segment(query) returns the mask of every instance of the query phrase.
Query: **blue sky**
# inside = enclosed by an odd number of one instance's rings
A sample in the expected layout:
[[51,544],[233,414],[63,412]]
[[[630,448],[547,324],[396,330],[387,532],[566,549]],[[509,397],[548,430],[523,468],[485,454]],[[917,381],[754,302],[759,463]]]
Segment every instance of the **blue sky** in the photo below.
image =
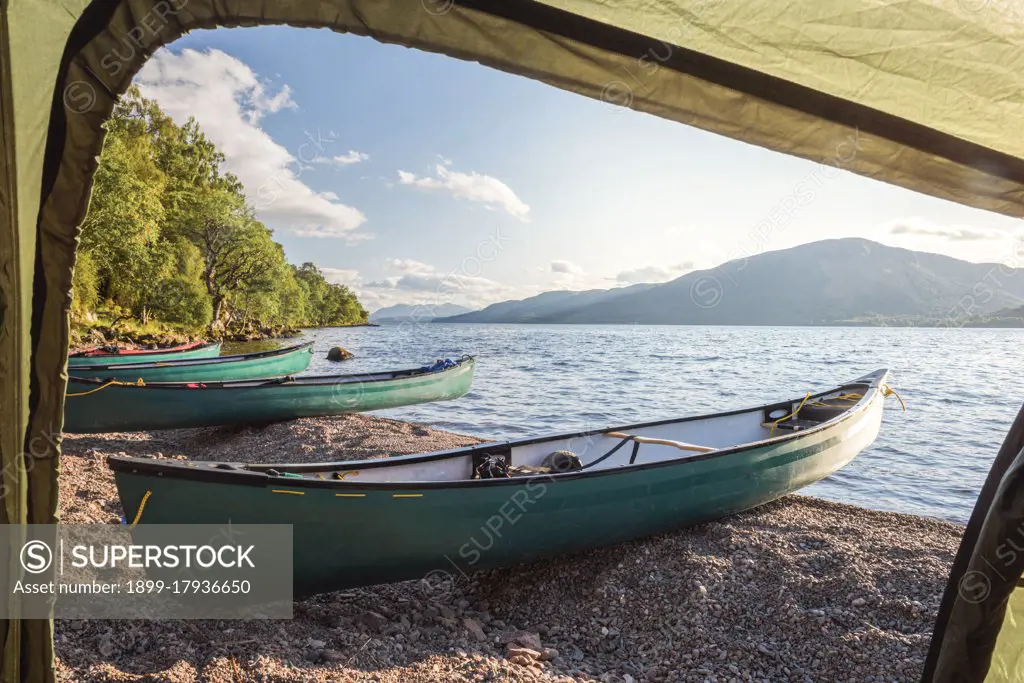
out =
[[[352,285],[370,310],[387,304],[455,301],[474,307],[553,289],[607,287],[643,281],[662,281],[736,257],[832,237],[863,236],[897,246],[938,252],[976,261],[999,261],[1010,257],[1023,229],[1019,221],[959,206],[604,103],[470,63],[322,30],[269,27],[195,32],[157,53],[136,79],[147,96],[155,98],[177,120],[192,115],[227,155],[227,167],[241,177],[253,202],[292,262],[313,261],[336,281]],[[801,189],[813,191],[813,198],[780,222],[779,207]]]

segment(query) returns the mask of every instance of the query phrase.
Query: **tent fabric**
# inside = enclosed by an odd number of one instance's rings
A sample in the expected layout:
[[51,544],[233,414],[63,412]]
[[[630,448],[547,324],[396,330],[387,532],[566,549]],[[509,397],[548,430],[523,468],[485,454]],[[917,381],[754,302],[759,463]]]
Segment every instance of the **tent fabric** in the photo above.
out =
[[1021,641],[1024,637],[1024,591],[1019,588],[1010,595],[1007,603],[1004,620],[1000,627],[988,674],[985,679],[985,683],[1015,683],[1024,679],[1024,645]]
[[[1024,22],[1016,5],[978,0],[752,0],[740,4],[714,0],[248,0],[8,0],[0,5],[0,436],[4,494],[0,521],[46,523],[55,519],[68,325],[67,313],[75,246],[103,136],[101,125],[148,55],[187,31],[199,28],[277,24],[328,28],[477,62],[581,94],[818,162],[826,178],[843,169],[953,201],[1018,217],[1024,215]],[[11,622],[1,626],[3,680],[49,680],[52,632],[49,623]],[[979,500],[979,520],[960,554],[969,559],[999,534],[989,528],[1002,513],[988,514],[996,487]],[[964,637],[962,614],[954,605],[943,613],[945,639]],[[782,213],[799,211],[799,205],[783,197]],[[14,566],[0,568],[0,580],[10,580]],[[1008,463],[991,475],[999,485]]]
[[[41,441],[30,441],[29,420],[34,421],[37,436],[43,432],[42,421],[57,419],[46,434],[59,439],[63,386],[60,356],[66,353],[58,338],[48,342],[37,366],[32,367],[33,351],[32,325],[43,313],[43,301],[34,296],[40,256],[36,225],[40,206],[41,176],[56,77],[67,34],[76,20],[58,3],[15,0],[0,5],[0,150],[0,355],[0,495],[0,523],[52,522],[55,512],[56,448],[44,448]],[[0,676],[5,680],[52,678],[52,622],[0,622]],[[50,307],[50,324],[65,325],[63,312]],[[0,566],[0,579],[7,585],[17,567]],[[53,262],[70,266],[72,255],[53,252]],[[27,443],[33,443],[35,457],[26,457]],[[21,662],[33,662],[22,669]]]
[[993,466],[968,526],[944,597],[925,668],[925,679],[946,682],[973,680],[998,681],[1024,681],[1024,623],[1020,623],[1024,592],[1017,588],[1024,568],[1024,408],[1022,408]]

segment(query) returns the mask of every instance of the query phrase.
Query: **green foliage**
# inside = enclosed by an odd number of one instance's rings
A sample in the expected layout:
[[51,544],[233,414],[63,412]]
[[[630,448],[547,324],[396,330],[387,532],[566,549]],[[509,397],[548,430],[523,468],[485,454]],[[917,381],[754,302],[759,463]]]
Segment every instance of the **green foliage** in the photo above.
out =
[[295,277],[303,288],[308,306],[306,314],[314,326],[329,326],[343,324],[348,320],[366,320],[367,313],[347,286],[327,282],[323,275],[313,263],[307,262],[298,268],[294,268]]
[[222,169],[224,158],[191,118],[181,127],[133,87],[122,97],[106,125],[107,137],[95,179],[89,213],[84,221],[73,288],[73,310],[76,321],[87,320],[93,312],[117,321],[137,321],[143,325],[160,322],[195,331],[206,326],[212,334],[243,331],[263,334],[295,327],[365,323],[367,315],[350,289],[329,283],[311,262],[299,268],[288,264],[281,245],[273,241],[273,232],[257,220],[237,179]]
[[85,320],[99,303],[100,299],[98,292],[99,282],[99,275],[96,261],[88,251],[80,251],[77,256],[72,281],[72,315],[75,320]]
[[159,280],[148,292],[148,310],[154,319],[191,328],[203,328],[211,322],[213,312],[210,300],[200,283],[180,277],[170,277]]

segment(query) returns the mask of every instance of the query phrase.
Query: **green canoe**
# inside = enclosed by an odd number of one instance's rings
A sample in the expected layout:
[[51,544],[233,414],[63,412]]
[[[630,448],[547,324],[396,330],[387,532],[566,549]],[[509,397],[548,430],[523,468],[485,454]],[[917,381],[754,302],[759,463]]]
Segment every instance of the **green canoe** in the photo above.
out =
[[123,350],[117,349],[109,351],[104,348],[91,349],[69,355],[68,362],[69,368],[94,365],[108,365],[131,363],[213,358],[219,356],[221,349],[221,343],[197,342],[169,348],[149,350]]
[[294,589],[298,596],[364,585],[419,578],[440,584],[474,570],[503,566],[615,543],[729,515],[768,502],[830,475],[873,442],[881,426],[887,371],[881,370],[828,392],[744,410],[547,437],[486,444],[440,452],[383,459],[332,463],[252,465],[118,457],[109,458],[127,520],[145,524],[293,524]]
[[449,361],[424,368],[366,374],[323,376],[194,384],[176,383],[148,383],[144,386],[128,385],[104,385],[102,380],[70,380],[69,398],[66,402],[64,431],[73,433],[150,430],[275,421],[303,417],[333,415],[398,407],[420,403],[458,398],[468,391],[472,382],[475,361],[467,356],[457,361]]
[[272,378],[303,372],[308,366],[313,353],[312,341],[298,345],[258,353],[222,356],[216,358],[115,364],[98,364],[77,366],[69,369],[68,401],[72,400],[81,389],[76,380],[85,379],[137,383],[141,379],[143,383],[156,382],[199,382]]

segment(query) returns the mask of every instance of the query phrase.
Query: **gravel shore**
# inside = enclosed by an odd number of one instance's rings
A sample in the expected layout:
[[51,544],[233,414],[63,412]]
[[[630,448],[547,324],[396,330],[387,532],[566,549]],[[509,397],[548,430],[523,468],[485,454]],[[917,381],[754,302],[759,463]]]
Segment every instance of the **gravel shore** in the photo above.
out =
[[[722,683],[736,681],[918,681],[946,576],[963,530],[959,525],[907,515],[879,512],[794,495],[761,508],[723,520],[622,545],[520,567],[478,573],[445,587],[414,581],[327,594],[296,603],[293,621],[57,621],[58,677],[68,681],[377,681],[381,683],[455,681],[693,681]],[[467,445],[481,440],[399,421],[358,415],[235,429],[210,429],[65,437],[60,508],[65,523],[116,523],[122,514],[111,474],[102,460],[109,454],[241,461],[268,460],[316,461],[387,456]]]

